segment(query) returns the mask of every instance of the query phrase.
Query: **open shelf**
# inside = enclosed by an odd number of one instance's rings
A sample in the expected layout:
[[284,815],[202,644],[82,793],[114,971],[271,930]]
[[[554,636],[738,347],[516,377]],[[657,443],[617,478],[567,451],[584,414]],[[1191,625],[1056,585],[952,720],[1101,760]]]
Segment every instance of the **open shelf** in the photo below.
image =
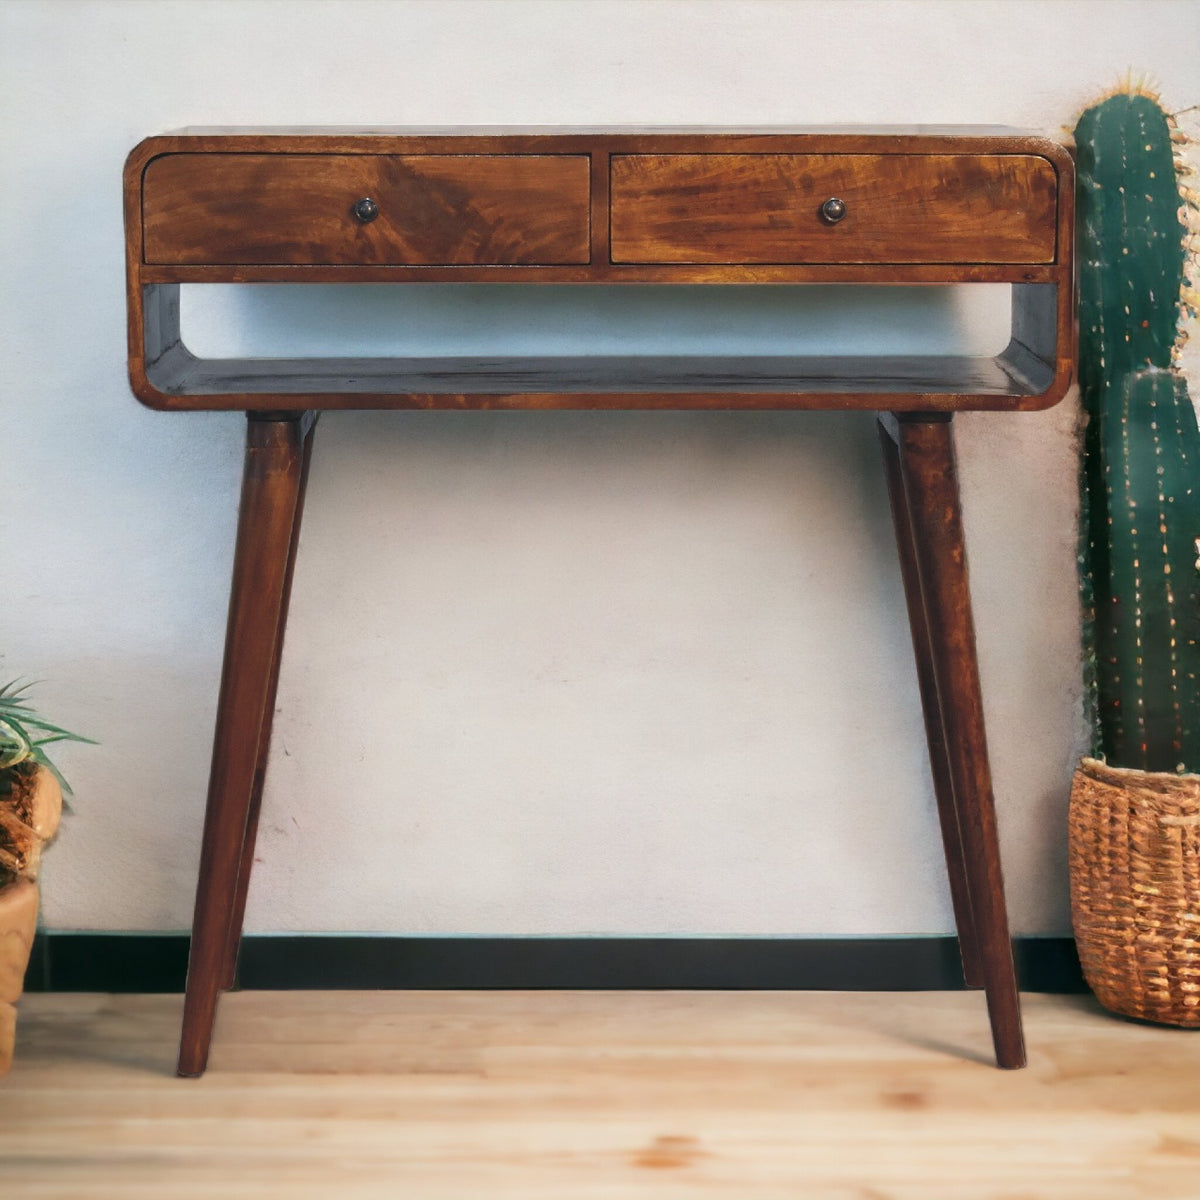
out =
[[330,355],[196,355],[188,348],[180,327],[180,293],[176,283],[145,286],[145,399],[159,407],[293,410],[299,408],[657,408],[828,408],[953,409],[967,395],[975,408],[1044,408],[1061,394],[1064,379],[1056,373],[1054,326],[1057,286],[1032,284],[1013,286],[1011,338],[999,354],[937,353],[828,354],[739,352],[716,338],[714,352],[659,353],[642,346],[634,354],[580,353],[574,344],[563,353],[434,352]]

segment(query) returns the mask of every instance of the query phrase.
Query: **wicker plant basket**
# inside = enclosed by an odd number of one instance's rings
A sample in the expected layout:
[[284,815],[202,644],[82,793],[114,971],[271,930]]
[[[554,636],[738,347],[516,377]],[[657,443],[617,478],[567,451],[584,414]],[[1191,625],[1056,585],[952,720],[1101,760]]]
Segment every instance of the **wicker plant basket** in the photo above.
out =
[[1073,922],[1084,976],[1102,1005],[1125,1016],[1200,1029],[1200,775],[1179,775],[1114,768],[1085,757],[1075,773],[1070,800],[1069,847]]

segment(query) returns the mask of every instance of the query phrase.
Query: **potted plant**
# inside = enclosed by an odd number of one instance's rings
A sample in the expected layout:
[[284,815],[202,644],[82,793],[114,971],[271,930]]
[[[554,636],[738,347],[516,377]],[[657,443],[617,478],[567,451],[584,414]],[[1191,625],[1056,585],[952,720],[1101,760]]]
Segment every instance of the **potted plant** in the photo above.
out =
[[45,721],[28,705],[25,686],[10,684],[0,687],[0,1076],[11,1067],[16,1018],[15,1005],[20,996],[36,925],[39,896],[37,882],[42,846],[56,833],[63,806],[63,793],[71,790],[46,753],[47,745],[66,740],[89,741]]
[[1153,95],[1123,90],[1087,110],[1077,124],[1080,354],[1079,379],[1085,415],[1081,552],[1088,692],[1095,736],[1094,757],[1084,759],[1075,774],[1070,802],[1069,845],[1073,922],[1085,978],[1103,1005],[1126,1016],[1200,1028],[1200,615],[1200,430],[1185,380],[1175,365],[1186,307],[1187,213],[1196,206],[1179,181],[1173,143],[1182,139]]

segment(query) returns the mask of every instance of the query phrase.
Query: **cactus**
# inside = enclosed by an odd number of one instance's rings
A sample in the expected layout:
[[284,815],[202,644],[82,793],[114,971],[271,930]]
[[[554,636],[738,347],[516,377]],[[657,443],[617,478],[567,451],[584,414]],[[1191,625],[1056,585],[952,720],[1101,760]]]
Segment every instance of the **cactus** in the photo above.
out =
[[1184,304],[1187,229],[1179,214],[1190,203],[1181,195],[1172,145],[1172,124],[1153,96],[1121,91],[1087,110],[1077,124],[1080,355],[1079,380],[1085,414],[1081,546],[1089,684],[1097,756],[1116,766],[1152,771],[1200,772],[1200,567],[1200,430],[1184,378],[1173,366]]

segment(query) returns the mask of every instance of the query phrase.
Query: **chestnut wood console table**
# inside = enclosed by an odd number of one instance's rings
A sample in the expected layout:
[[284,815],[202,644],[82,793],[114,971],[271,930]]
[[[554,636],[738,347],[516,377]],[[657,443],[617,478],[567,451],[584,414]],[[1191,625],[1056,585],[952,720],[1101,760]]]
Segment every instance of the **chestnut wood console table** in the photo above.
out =
[[[1069,151],[1050,140],[1001,128],[923,128],[864,130],[444,130],[198,129],[147,139],[128,157],[124,185],[127,239],[129,366],[132,389],[145,404],[169,411],[238,410],[247,413],[247,441],[231,598],[190,956],[179,1072],[192,1077],[205,1069],[219,991],[233,984],[316,415],[327,409],[864,409],[877,411],[965,980],[985,989],[998,1064],[1021,1067],[1024,1051],[995,824],[952,443],[952,416],[959,410],[1035,410],[1057,403],[1070,384],[1074,349],[1072,265],[1073,166]],[[999,356],[683,356],[200,359],[180,340],[179,285],[214,282],[628,284],[1011,284],[1012,340]]]

